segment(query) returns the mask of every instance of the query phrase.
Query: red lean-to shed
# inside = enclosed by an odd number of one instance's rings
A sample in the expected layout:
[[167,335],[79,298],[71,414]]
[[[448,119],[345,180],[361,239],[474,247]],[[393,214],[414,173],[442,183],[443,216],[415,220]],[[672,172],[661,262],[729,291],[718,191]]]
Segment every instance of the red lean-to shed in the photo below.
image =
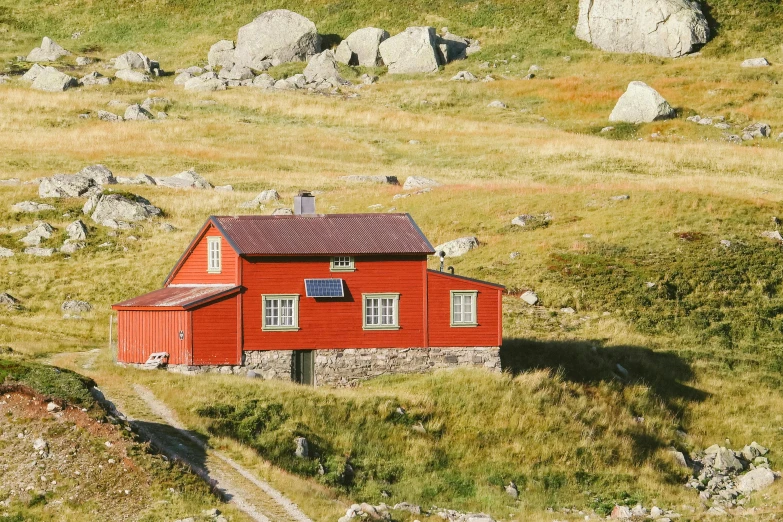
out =
[[274,376],[303,374],[310,383],[320,371],[324,382],[336,381],[335,368],[354,360],[362,369],[358,376],[352,367],[352,379],[396,371],[411,371],[465,363],[499,368],[498,348],[502,342],[502,289],[500,285],[427,269],[427,257],[436,252],[408,214],[351,214],[319,215],[312,212],[288,216],[212,216],[192,241],[159,290],[113,306],[118,313],[118,361],[143,364],[152,352],[168,352],[170,366],[254,368]]

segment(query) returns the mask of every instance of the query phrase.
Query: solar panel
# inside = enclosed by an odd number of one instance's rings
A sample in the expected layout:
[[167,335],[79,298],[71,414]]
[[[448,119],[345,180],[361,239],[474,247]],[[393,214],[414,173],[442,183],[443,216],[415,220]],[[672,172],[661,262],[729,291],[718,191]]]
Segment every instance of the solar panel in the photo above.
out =
[[328,297],[333,298],[340,297],[344,297],[343,284],[343,279],[305,279],[306,292],[306,296],[315,298],[322,297]]

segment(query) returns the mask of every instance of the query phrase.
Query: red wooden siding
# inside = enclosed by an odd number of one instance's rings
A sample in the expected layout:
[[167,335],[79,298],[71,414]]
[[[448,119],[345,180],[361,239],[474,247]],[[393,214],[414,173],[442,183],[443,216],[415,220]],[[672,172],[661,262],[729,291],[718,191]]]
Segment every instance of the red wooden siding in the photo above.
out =
[[[244,350],[366,348],[400,348],[423,347],[425,342],[425,304],[426,255],[411,256],[356,256],[355,261],[356,270],[352,272],[330,272],[330,257],[261,257],[241,260],[244,291],[242,296],[243,308]],[[278,332],[262,331],[262,294],[299,294],[299,332]],[[363,293],[383,293],[387,292],[399,293],[399,330],[363,330]],[[342,299],[317,299],[305,297],[304,278],[340,278],[344,280],[346,296]]]
[[192,311],[193,321],[193,365],[223,365],[227,364],[236,365],[240,364],[237,342],[237,317],[238,313],[237,296],[233,296],[214,302]]
[[170,284],[232,284],[237,283],[237,264],[238,256],[224,237],[221,243],[222,269],[220,274],[208,273],[207,256],[207,237],[221,236],[219,231],[210,223],[207,227],[190,254],[171,277]]
[[[428,271],[428,307],[429,347],[450,347],[501,346],[502,338],[500,321],[502,309],[502,292],[500,288],[451,276],[436,272]],[[477,327],[451,327],[451,295],[451,291],[477,291]]]
[[[118,310],[118,361],[132,363],[145,363],[151,353],[158,352],[169,352],[169,364],[191,364],[190,312],[178,310],[152,311],[145,310]],[[179,339],[179,331],[184,332],[184,340]]]

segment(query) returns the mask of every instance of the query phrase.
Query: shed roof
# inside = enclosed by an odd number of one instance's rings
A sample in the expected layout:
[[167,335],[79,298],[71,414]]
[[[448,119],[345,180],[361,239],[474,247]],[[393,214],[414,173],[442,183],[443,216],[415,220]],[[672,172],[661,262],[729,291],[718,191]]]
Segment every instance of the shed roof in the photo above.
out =
[[269,216],[214,216],[211,220],[240,255],[302,255],[377,254],[434,254],[434,249],[410,216],[406,214],[369,214],[348,214]]
[[134,308],[145,309],[150,308],[173,309],[189,309],[232,294],[239,291],[240,287],[232,285],[172,285],[131,299],[114,305],[113,308]]

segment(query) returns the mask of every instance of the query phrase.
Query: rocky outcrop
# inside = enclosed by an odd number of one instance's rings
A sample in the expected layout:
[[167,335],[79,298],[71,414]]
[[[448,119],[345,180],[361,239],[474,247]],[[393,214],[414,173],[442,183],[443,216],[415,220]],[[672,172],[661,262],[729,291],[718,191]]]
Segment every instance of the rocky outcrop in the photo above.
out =
[[51,210],[55,210],[54,206],[47,204],[39,203],[31,201],[24,201],[12,205],[11,210],[18,213],[34,213]]
[[379,51],[383,61],[388,67],[388,73],[393,74],[428,73],[437,71],[440,64],[437,36],[434,27],[409,27],[403,32],[385,40],[379,46]]
[[635,81],[630,83],[627,90],[618,101],[609,118],[613,122],[641,123],[654,121],[674,117],[675,111],[671,106],[657,91],[640,81]]
[[370,67],[382,66],[383,64],[379,49],[381,43],[390,37],[389,33],[382,29],[371,27],[367,27],[356,31],[352,33],[344,40],[340,44],[335,53],[335,58],[340,62],[347,65]]
[[133,200],[119,194],[103,195],[98,201],[90,218],[97,223],[102,224],[111,220],[119,222],[130,222],[141,221],[161,214],[161,210],[153,205],[146,199],[136,196]]
[[477,238],[473,236],[468,236],[452,240],[435,247],[436,255],[440,255],[441,252],[445,253],[445,257],[459,257],[478,247],[479,246],[479,242]]
[[62,92],[70,88],[79,85],[76,79],[49,66],[47,66],[37,73],[32,83],[32,88],[36,90],[51,92]]
[[578,22],[576,28],[576,36],[605,51],[625,53],[641,53],[664,57],[677,57],[691,52],[708,41],[710,34],[709,25],[698,3],[690,0],[580,0]]
[[43,37],[41,46],[33,49],[26,58],[26,61],[31,62],[50,62],[55,61],[64,56],[70,55],[71,53],[55,42],[48,37]]
[[256,70],[263,71],[272,66],[295,61],[304,61],[321,51],[321,38],[317,31],[315,24],[303,16],[284,9],[279,9],[263,13],[251,22],[239,29],[234,57],[236,63]]

